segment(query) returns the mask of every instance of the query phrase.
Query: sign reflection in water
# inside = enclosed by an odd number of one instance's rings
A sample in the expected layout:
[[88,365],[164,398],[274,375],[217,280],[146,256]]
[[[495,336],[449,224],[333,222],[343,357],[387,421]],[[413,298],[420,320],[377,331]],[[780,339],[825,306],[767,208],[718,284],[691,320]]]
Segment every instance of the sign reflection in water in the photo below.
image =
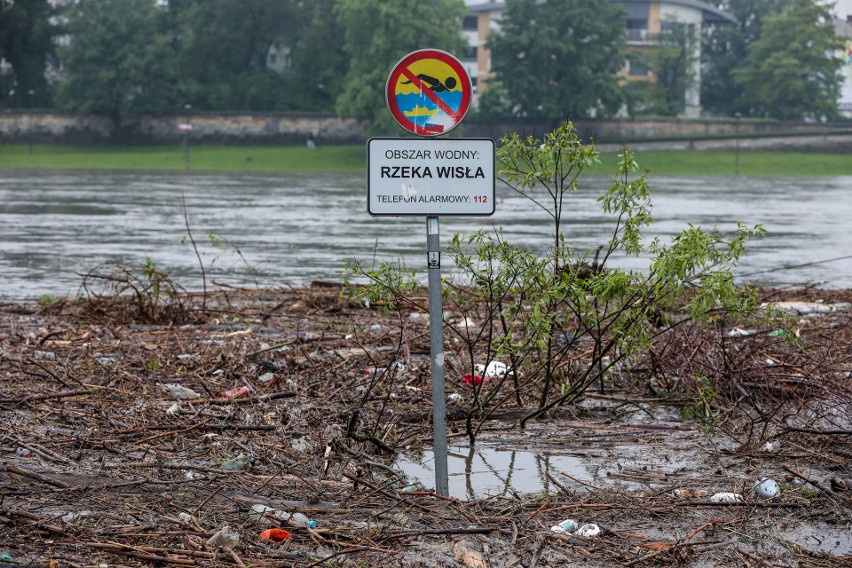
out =
[[[294,175],[224,175],[92,172],[34,173],[0,172],[0,301],[34,299],[44,294],[60,296],[76,294],[82,274],[107,261],[140,262],[147,256],[188,289],[201,290],[201,279],[193,251],[181,238],[185,235],[182,196],[186,198],[189,220],[210,277],[236,285],[298,285],[316,279],[339,279],[344,263],[356,257],[369,266],[373,262],[402,260],[425,275],[421,218],[370,218],[364,210],[365,180],[361,174]],[[717,225],[724,231],[734,228],[738,220],[746,224],[762,223],[770,232],[766,238],[750,243],[750,252],[738,270],[744,280],[776,285],[822,282],[834,287],[852,287],[852,258],[768,273],[780,267],[852,255],[852,239],[848,227],[848,212],[852,210],[852,177],[810,178],[751,178],[747,177],[661,178],[650,177],[656,222],[646,235],[672,235],[690,223],[707,228]],[[508,241],[541,251],[551,243],[551,227],[542,211],[504,186],[497,186],[498,212],[490,218],[446,218],[442,232],[444,246],[453,233],[502,226]],[[609,224],[594,198],[610,184],[604,177],[590,180],[572,199],[567,209],[566,238],[579,249],[596,248],[607,241]],[[625,267],[642,269],[646,263],[643,259],[621,258],[614,261]],[[217,249],[207,237],[211,233],[234,246]],[[233,250],[237,247],[245,262]]]

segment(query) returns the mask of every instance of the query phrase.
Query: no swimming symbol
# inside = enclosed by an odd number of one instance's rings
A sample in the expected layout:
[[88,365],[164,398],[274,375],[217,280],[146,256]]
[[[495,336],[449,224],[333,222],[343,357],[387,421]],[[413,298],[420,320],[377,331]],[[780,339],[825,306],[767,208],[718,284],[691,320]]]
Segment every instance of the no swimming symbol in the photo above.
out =
[[430,137],[440,135],[450,131],[460,123],[470,106],[472,89],[470,79],[460,61],[450,54],[439,50],[430,50],[413,51],[395,65],[389,77],[386,89],[386,98],[389,109],[397,122],[406,130],[417,135]]

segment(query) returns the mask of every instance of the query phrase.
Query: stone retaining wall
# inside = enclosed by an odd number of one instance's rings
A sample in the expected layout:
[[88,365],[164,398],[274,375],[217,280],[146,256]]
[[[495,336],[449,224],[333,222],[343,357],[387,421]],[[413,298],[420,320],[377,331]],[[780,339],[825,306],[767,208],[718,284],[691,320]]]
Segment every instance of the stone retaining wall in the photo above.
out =
[[[232,145],[263,144],[304,144],[310,134],[319,144],[363,143],[367,140],[364,130],[355,120],[343,120],[331,114],[307,113],[221,113],[197,112],[171,115],[143,116],[126,121],[117,127],[110,118],[96,115],[74,115],[50,111],[8,111],[0,111],[0,143],[20,142],[70,144],[120,143],[125,144],[178,144],[187,132],[194,143]],[[797,122],[763,122],[728,120],[661,120],[586,120],[577,122],[578,131],[584,139],[594,138],[601,144],[629,144],[633,146],[693,149],[731,149],[739,137],[742,148],[784,149],[805,147],[841,151],[848,149],[848,140],[842,135],[852,133],[852,123],[812,124]],[[464,136],[500,139],[507,131],[539,136],[556,128],[557,122],[511,120],[480,124],[470,119],[459,128]],[[181,129],[189,124],[192,130]]]

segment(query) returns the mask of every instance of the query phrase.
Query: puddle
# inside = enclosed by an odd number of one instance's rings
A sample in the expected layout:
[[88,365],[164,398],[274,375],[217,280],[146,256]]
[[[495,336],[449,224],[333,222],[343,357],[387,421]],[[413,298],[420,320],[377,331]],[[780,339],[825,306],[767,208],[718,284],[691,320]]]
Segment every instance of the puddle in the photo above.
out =
[[796,544],[812,552],[821,552],[837,557],[847,557],[852,554],[852,524],[848,523],[841,527],[831,526],[821,522],[814,525],[805,525],[786,529],[780,534],[784,539]]
[[[462,500],[509,494],[527,495],[560,490],[548,477],[548,473],[562,486],[580,490],[583,483],[599,487],[616,487],[627,490],[662,489],[668,486],[674,487],[695,472],[696,454],[700,451],[692,432],[638,432],[634,431],[597,433],[587,431],[578,437],[566,424],[530,429],[506,438],[481,440],[472,448],[465,442],[451,443],[448,452],[449,495]],[[428,489],[435,487],[433,451],[426,449],[422,453],[401,455],[394,464],[412,483],[417,482]]]
[[[559,491],[547,477],[545,471],[557,478],[567,479],[559,473],[564,472],[584,482],[594,483],[596,478],[582,458],[576,456],[539,453],[487,446],[480,444],[474,447],[463,445],[450,446],[448,456],[449,496],[461,499],[468,499],[515,493],[523,494],[538,493],[544,490]],[[425,487],[433,488],[435,484],[433,451],[425,451],[420,455],[402,455],[394,465],[413,482],[417,481]]]

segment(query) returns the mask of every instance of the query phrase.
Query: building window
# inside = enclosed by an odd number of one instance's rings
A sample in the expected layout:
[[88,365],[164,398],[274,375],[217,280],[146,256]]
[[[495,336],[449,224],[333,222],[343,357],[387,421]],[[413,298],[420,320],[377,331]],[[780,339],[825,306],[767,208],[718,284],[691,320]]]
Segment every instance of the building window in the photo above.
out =
[[646,77],[649,75],[649,71],[648,67],[641,62],[637,61],[629,60],[628,63],[628,75],[632,77]]
[[476,31],[478,28],[478,17],[475,15],[468,15],[463,18],[462,26],[463,30],[470,31]]

